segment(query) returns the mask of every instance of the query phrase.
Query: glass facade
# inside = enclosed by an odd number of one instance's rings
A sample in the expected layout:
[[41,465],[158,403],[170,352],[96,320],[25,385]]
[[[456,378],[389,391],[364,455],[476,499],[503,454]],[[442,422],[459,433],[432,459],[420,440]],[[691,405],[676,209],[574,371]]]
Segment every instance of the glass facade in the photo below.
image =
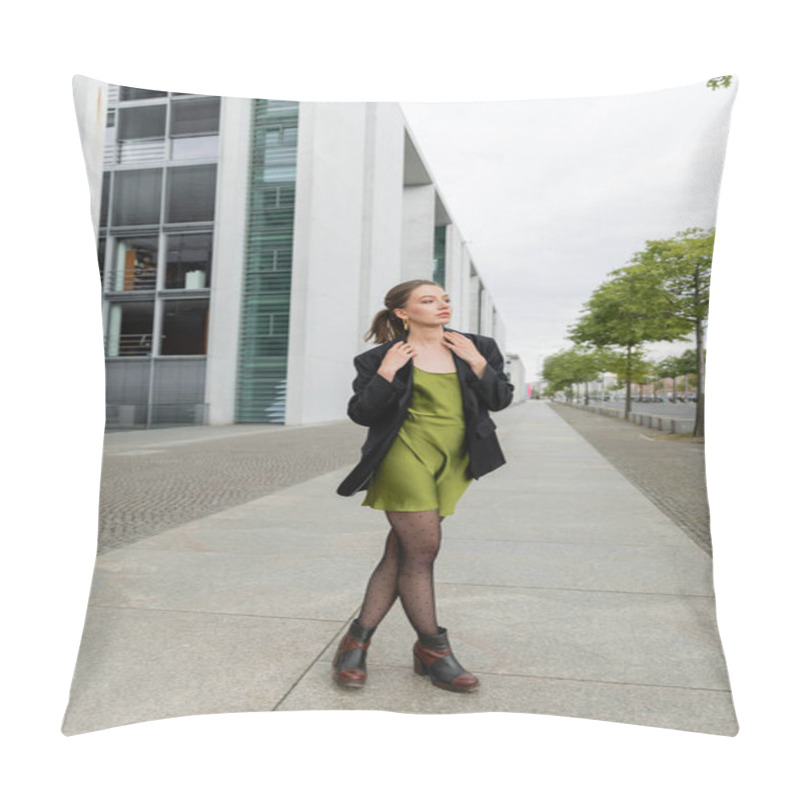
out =
[[299,104],[295,102],[268,100],[253,100],[250,177],[247,230],[247,252],[244,272],[236,410],[236,423],[284,423],[285,416],[292,254],[293,250],[296,158]]
[[447,225],[440,225],[435,227],[434,234],[434,261],[433,280],[445,288],[446,271],[445,273],[446,253],[446,237]]
[[144,90],[133,87],[109,86],[98,256],[103,288],[109,407],[129,408],[128,422],[135,425],[174,424],[200,421],[197,409],[203,404],[214,231],[221,98]]

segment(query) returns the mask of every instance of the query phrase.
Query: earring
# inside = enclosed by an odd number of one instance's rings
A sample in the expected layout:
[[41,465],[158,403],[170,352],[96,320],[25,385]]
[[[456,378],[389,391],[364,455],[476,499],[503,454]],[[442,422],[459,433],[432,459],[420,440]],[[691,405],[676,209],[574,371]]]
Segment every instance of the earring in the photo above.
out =
[[404,330],[408,330],[408,321],[405,319],[403,319],[403,322]]

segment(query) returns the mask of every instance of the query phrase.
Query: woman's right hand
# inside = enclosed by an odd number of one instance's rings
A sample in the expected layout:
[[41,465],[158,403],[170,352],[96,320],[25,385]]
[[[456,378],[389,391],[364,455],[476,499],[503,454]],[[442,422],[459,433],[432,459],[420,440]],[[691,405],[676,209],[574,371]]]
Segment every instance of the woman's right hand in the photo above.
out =
[[387,350],[377,372],[390,382],[394,379],[396,372],[408,362],[412,358],[418,354],[415,349],[405,341],[400,341]]

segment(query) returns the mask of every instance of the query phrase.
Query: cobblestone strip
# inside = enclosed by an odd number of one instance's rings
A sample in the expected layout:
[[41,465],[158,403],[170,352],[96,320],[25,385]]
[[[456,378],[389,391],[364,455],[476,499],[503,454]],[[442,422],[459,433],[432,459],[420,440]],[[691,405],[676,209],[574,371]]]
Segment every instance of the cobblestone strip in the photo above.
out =
[[550,403],[551,407],[631,482],[636,486],[676,523],[685,533],[707,553],[712,554],[709,511],[706,486],[704,447],[703,443],[672,436],[618,419],[594,413],[560,403]]
[[101,477],[99,516],[98,555],[185,523],[208,516],[337,469],[357,463],[366,430],[348,421],[248,436],[235,436],[159,449],[158,445],[104,454]]

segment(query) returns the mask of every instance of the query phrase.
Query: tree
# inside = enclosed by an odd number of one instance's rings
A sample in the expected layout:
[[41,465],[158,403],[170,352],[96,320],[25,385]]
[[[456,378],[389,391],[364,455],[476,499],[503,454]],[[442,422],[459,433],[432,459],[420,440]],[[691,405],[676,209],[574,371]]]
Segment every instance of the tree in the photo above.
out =
[[669,378],[673,378],[673,395],[675,391],[674,381],[680,376],[688,376],[694,373],[696,366],[696,355],[694,350],[689,349],[684,351],[680,356],[670,356],[663,359],[656,365],[656,374],[663,379]]
[[[566,391],[569,397],[572,398],[572,384],[579,383],[587,384],[596,378],[600,370],[598,356],[594,353],[572,348],[568,350],[561,350],[557,353],[545,359],[541,377],[548,381],[548,394],[552,394],[558,391]],[[588,386],[587,386],[584,403],[588,405]]]
[[584,307],[579,321],[569,328],[569,339],[580,345],[592,345],[607,351],[616,349],[622,374],[626,375],[625,419],[629,418],[631,409],[631,385],[634,373],[641,374],[646,370],[642,348],[648,342],[683,340],[690,329],[687,322],[675,313],[675,300],[664,287],[662,273],[634,264],[611,273],[612,277],[598,287]]
[[733,76],[729,75],[713,78],[708,80],[706,85],[713,90],[721,87],[728,88],[732,81]]
[[668,304],[677,324],[687,326],[695,335],[695,364],[694,371],[697,376],[697,404],[695,416],[694,437],[704,437],[705,327],[708,316],[710,281],[714,240],[714,229],[689,228],[671,239],[646,242],[646,249],[635,255],[628,270],[640,271],[656,282],[670,298]]

